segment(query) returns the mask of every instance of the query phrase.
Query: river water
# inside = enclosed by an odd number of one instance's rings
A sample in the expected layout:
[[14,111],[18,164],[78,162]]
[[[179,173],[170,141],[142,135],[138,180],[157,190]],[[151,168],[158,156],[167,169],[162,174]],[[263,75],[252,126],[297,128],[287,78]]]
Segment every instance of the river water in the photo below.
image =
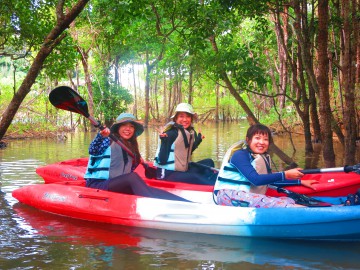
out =
[[[11,195],[12,191],[20,186],[44,182],[35,172],[36,167],[72,158],[86,157],[88,146],[95,134],[76,133],[67,135],[67,140],[47,139],[10,141],[7,148],[0,150],[0,180],[1,184],[0,199],[0,269],[199,269],[203,270],[208,269],[359,269],[360,259],[360,243],[342,243],[310,241],[296,241],[268,240],[218,236],[140,229],[75,220],[42,212],[19,203]],[[218,167],[227,148],[236,141],[244,138],[247,126],[246,123],[204,125],[200,126],[205,136],[205,140],[192,156],[195,161],[203,158],[212,157]],[[293,138],[298,151],[294,152],[288,138],[276,136],[275,143],[301,166],[322,167],[321,146],[316,146],[316,153],[310,158],[304,158],[303,141],[301,137]],[[142,155],[147,160],[152,160],[157,146],[157,132],[149,127],[139,139]],[[343,166],[341,157],[337,157],[337,166]],[[338,145],[335,153],[341,153],[341,149]],[[279,169],[285,166],[277,161]]]

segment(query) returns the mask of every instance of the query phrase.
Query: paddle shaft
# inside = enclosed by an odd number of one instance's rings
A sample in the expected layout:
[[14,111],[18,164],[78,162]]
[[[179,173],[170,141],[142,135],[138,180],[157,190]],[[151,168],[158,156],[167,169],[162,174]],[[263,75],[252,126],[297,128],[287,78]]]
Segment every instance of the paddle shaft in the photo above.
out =
[[[360,164],[355,164],[357,165],[349,166],[347,165],[343,167],[327,168],[314,169],[310,169],[300,170],[303,174],[314,174],[323,173],[342,172],[348,173],[351,172],[355,172],[359,174],[360,174]],[[215,171],[219,171],[219,169],[202,164],[194,162],[190,162],[193,164],[199,166],[205,167]]]
[[328,168],[312,169],[308,169],[302,170],[300,171],[304,174],[314,174],[321,173],[338,172],[344,172],[346,173],[356,171],[358,170],[356,166],[358,166],[356,165],[354,166],[346,166],[342,167]]

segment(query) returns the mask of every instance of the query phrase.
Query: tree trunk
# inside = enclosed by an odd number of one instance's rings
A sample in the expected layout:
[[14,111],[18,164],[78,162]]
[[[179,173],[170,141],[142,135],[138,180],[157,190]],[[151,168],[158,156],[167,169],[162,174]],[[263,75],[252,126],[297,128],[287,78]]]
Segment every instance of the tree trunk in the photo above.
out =
[[[173,113],[175,101],[175,95],[173,91],[172,92],[172,87],[171,83],[169,83],[168,87],[166,87],[170,90],[166,92],[168,92],[168,98],[167,115],[168,119],[170,118]],[[173,68],[169,67],[169,72],[168,70],[169,76],[169,82],[172,82],[173,77],[172,76],[172,69]]]
[[332,132],[331,125],[331,119],[325,116],[331,115],[329,91],[328,70],[329,64],[327,51],[328,49],[327,45],[328,39],[328,0],[319,0],[318,12],[319,26],[317,42],[318,44],[318,61],[319,63],[317,80],[319,89],[319,94],[320,100],[319,104],[320,118],[320,124],[322,129],[323,135],[323,154],[324,160],[326,167],[335,166],[335,156],[333,146]]
[[117,56],[115,56],[114,63],[114,81],[115,85],[119,86],[120,84],[121,86],[120,81],[121,79],[119,75],[120,74],[119,63],[120,58],[117,54]]
[[321,141],[321,130],[318,113],[317,109],[317,105],[316,94],[314,90],[310,85],[309,87],[309,94],[310,112],[310,116],[312,124],[313,132],[313,140],[311,140],[315,143],[320,143]]
[[149,100],[150,84],[150,74],[153,66],[149,64],[149,59],[148,52],[146,52],[146,65],[145,84],[145,115],[144,124],[144,128],[146,128],[148,127],[149,119],[149,104],[150,98]]
[[[81,56],[81,60],[84,72],[85,79],[85,83],[87,88],[88,96],[89,114],[92,115],[94,115],[94,103],[93,94],[91,77],[89,69],[88,60],[89,55],[89,51],[90,50],[86,51],[77,45],[77,49]],[[91,131],[96,131],[96,129],[92,124],[91,127]]]
[[167,90],[167,82],[166,78],[167,78],[166,74],[164,72],[163,81],[163,113],[167,118],[167,113],[169,109],[169,105],[170,99],[167,97],[171,95],[170,94]]
[[[356,55],[355,76],[355,92],[356,96],[355,99],[358,103],[354,106],[359,109],[360,105],[360,101],[359,103],[360,97],[360,21],[358,20],[353,19],[354,31],[354,46],[356,49]],[[358,109],[356,114],[357,124],[357,140],[360,140],[360,110]],[[355,10],[358,14],[360,11],[360,3],[358,0],[356,5],[353,0],[353,10]],[[354,11],[353,13],[353,18],[355,18]]]
[[[302,60],[305,59],[303,51],[304,50],[311,47],[310,38],[305,39],[301,37],[303,32],[306,34],[308,33],[306,21],[302,23],[304,21],[302,13],[303,9],[301,8],[302,4],[300,1],[294,1],[294,8],[296,16],[295,25],[296,33],[298,44],[296,52],[292,52],[293,48],[288,48],[288,30],[281,25],[287,24],[287,16],[282,16],[282,20],[280,17],[280,7],[277,7],[277,9],[273,16],[274,18],[276,32],[278,44],[281,48],[282,53],[287,55],[283,57],[287,62],[286,68],[289,62],[292,73],[292,89],[291,96],[295,98],[291,99],[296,109],[296,110],[302,121],[304,127],[305,147],[306,154],[314,152],[311,140],[310,115],[309,102],[307,91],[308,86],[311,87],[311,84],[307,84],[304,77],[304,65]],[[275,75],[270,72],[270,76],[272,79],[274,89],[278,88]],[[311,60],[307,59],[306,64],[312,64]],[[282,81],[280,83],[286,84],[288,79]],[[286,94],[285,89],[278,91]],[[288,7],[286,4],[284,9],[288,11]],[[287,72],[282,75],[288,77]],[[309,59],[310,54],[306,54]]]
[[189,73],[189,90],[188,103],[191,104],[192,104],[193,98],[193,68],[191,63]]
[[146,51],[146,65],[145,84],[145,111],[144,128],[146,128],[148,127],[149,119],[150,99],[149,92],[150,94],[150,75],[153,69],[162,58],[163,58],[164,48],[163,49],[159,54],[156,59],[151,65],[149,62],[149,53],[150,52]]
[[215,88],[216,101],[215,116],[215,122],[219,122],[219,90],[220,86],[218,82],[217,81]]
[[356,141],[355,98],[355,67],[352,68],[353,57],[356,55],[354,43],[352,40],[353,30],[351,21],[356,19],[356,17],[352,18],[350,1],[345,1],[341,1],[341,14],[343,21],[343,46],[340,54],[341,78],[341,83],[344,94],[344,118],[343,118],[345,133],[345,164],[351,164],[355,163]]
[[157,120],[159,120],[159,108],[157,96],[158,96],[158,75],[156,74],[154,85],[154,95],[152,95],[156,98],[154,98],[154,102],[155,108],[154,107],[155,112],[154,113],[155,117],[153,117]]
[[14,95],[3,115],[0,122],[0,140],[3,138],[6,132],[26,95],[30,92],[31,88],[35,81],[43,66],[43,64],[47,57],[66,35],[63,33],[80,13],[84,8],[89,0],[79,0],[71,9],[67,14],[63,14],[64,4],[65,1],[58,1],[56,8],[57,21],[54,27],[46,37],[29,70],[18,90]]
[[137,111],[137,90],[135,76],[135,70],[134,63],[132,63],[132,71],[133,77],[134,93],[134,100],[133,113],[136,118],[138,118]]
[[357,5],[355,0],[352,1],[353,15],[353,25],[354,31],[353,29],[354,37],[354,48],[356,48],[356,54],[355,52],[356,57],[355,74],[355,85],[356,89],[355,93],[360,93],[360,21],[355,19],[356,18],[356,14],[360,14],[360,2],[358,1],[357,0]]
[[281,14],[282,22],[280,22],[280,17],[279,13],[273,15],[275,26],[275,31],[277,39],[278,54],[279,62],[278,75],[279,73],[279,87],[274,88],[279,90],[279,94],[282,95],[278,98],[279,100],[279,107],[281,112],[285,105],[285,96],[288,79],[288,68],[287,64],[288,60],[285,46],[288,44],[288,6],[284,6],[284,10]]
[[[293,80],[297,83],[294,83],[294,89],[296,90],[298,102],[294,103],[298,113],[302,120],[304,128],[305,148],[305,154],[307,155],[314,152],[311,137],[311,122],[310,124],[311,115],[310,111],[311,105],[311,99],[314,98],[315,100],[315,95],[313,90],[311,84],[308,85],[309,91],[308,95],[306,90],[307,86],[303,70],[304,72],[303,65],[301,59],[301,48],[302,47],[298,46],[297,53],[297,58],[296,62],[298,63],[298,69],[295,68],[293,69],[296,76],[293,76]],[[303,110],[299,107],[301,101]],[[294,59],[292,65],[295,66]],[[299,76],[299,84],[298,82],[298,78]],[[315,110],[316,112],[316,107]]]

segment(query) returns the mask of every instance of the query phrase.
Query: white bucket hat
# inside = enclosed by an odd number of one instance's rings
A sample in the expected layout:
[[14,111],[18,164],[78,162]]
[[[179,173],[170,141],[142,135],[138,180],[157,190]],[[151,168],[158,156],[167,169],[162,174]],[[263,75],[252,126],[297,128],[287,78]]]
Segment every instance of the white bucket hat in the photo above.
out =
[[178,104],[175,110],[175,114],[172,116],[171,117],[172,120],[176,115],[179,112],[184,112],[188,113],[192,115],[195,121],[197,119],[197,115],[194,111],[192,105],[191,105],[187,103],[181,103],[179,104]]

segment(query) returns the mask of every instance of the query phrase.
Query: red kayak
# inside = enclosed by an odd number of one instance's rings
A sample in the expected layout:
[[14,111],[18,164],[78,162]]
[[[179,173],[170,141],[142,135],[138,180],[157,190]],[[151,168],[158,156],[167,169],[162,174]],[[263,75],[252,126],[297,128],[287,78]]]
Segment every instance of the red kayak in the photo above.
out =
[[[76,159],[72,159],[51,164],[41,167],[36,168],[36,173],[41,176],[44,180],[46,184],[65,182],[69,185],[73,180],[73,185],[85,185],[85,181],[84,176],[88,162],[88,158],[80,158]],[[213,191],[213,186],[202,185],[183,183],[181,183],[151,179],[150,179],[145,176],[145,171],[144,167],[140,165],[135,171],[151,186],[158,187],[163,187],[172,189],[176,189],[204,191]]]
[[[313,179],[318,181],[319,183],[314,185],[316,191],[302,186],[287,187],[287,189],[295,192],[312,196],[330,197],[345,196],[356,193],[360,187],[360,175],[356,173],[352,172],[347,173],[343,172],[326,172],[322,173],[305,174],[302,179]],[[36,173],[43,178],[46,184],[53,183],[74,181],[73,185],[84,185],[84,176],[89,158],[79,158],[59,162],[41,167],[36,168]],[[145,171],[143,166],[138,166],[136,172],[150,185],[155,187],[160,186],[175,189],[203,191],[212,191],[214,186],[201,185],[166,181],[150,179],[145,176]],[[268,189],[268,195],[275,196],[279,196],[279,194],[276,190]]]

